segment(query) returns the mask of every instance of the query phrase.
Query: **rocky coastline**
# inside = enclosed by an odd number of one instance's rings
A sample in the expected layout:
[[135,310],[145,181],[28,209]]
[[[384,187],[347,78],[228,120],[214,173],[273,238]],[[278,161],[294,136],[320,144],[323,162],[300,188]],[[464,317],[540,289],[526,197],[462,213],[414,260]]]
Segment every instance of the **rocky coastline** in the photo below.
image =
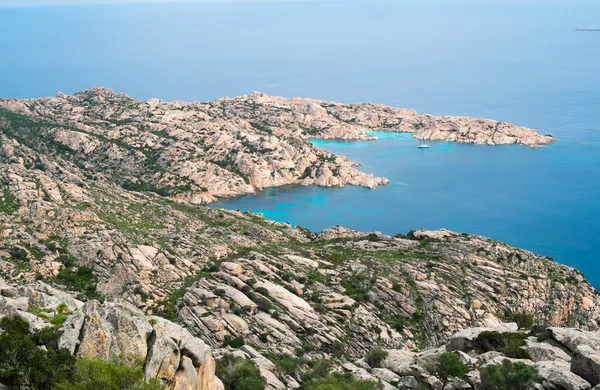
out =
[[[369,140],[368,129],[414,133],[414,138],[493,145],[517,144],[532,147],[540,147],[555,141],[551,135],[540,135],[534,130],[492,120],[463,117],[439,117],[419,114],[412,110],[369,104],[348,105],[309,99],[272,97],[256,92],[249,95],[202,103],[166,102],[155,99],[140,101],[104,88],[94,88],[74,95],[59,94],[51,98],[14,100],[0,98],[0,120],[24,141],[49,153],[59,149],[71,155],[80,167],[88,171],[109,175],[126,189],[155,192],[181,202],[196,204],[211,203],[221,198],[252,194],[265,188],[287,185],[312,185],[334,187],[353,185],[374,188],[389,183],[387,179],[358,171],[356,163],[313,146],[308,140],[312,138]],[[40,135],[52,143],[40,143]]]
[[[198,204],[218,195],[230,196],[281,183],[317,184],[378,181],[359,172],[343,157],[331,155],[304,142],[307,138],[332,136],[362,139],[370,125],[375,129],[400,117],[384,106],[340,105],[295,99],[272,98],[259,94],[207,103],[141,102],[102,88],[78,94],[45,99],[2,100],[0,115],[0,342],[10,329],[4,319],[19,318],[34,332],[47,330],[61,334],[55,346],[80,360],[107,361],[125,355],[137,361],[142,378],[157,381],[164,388],[182,390],[220,390],[228,387],[231,369],[248,363],[266,390],[305,389],[320,381],[359,381],[367,389],[487,390],[487,366],[499,370],[504,361],[532,374],[530,389],[590,389],[598,384],[600,309],[600,295],[578,271],[540,255],[481,236],[444,230],[418,230],[389,236],[376,232],[358,232],[337,225],[320,233],[269,220],[253,213],[214,209]],[[526,131],[518,143],[530,146],[551,140],[534,132],[496,124],[495,142],[508,141],[507,132]],[[476,123],[474,119],[431,118],[423,125],[428,129],[448,123]],[[459,368],[450,377],[437,368],[448,359]],[[403,123],[394,122],[396,131],[404,131]],[[308,173],[298,180],[299,167]],[[297,110],[313,111],[309,118]],[[327,372],[316,372],[327,362]]]

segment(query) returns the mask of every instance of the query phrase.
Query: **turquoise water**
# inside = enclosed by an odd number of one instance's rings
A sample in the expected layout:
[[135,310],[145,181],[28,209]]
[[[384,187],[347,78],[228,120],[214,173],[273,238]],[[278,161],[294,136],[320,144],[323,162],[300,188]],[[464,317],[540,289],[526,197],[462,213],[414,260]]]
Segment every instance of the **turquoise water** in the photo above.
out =
[[600,286],[599,262],[600,248],[600,33],[574,31],[580,27],[599,27],[600,3],[596,1],[493,1],[439,1],[373,0],[265,3],[230,3],[126,5],[0,9],[0,96],[29,97],[52,95],[59,90],[69,93],[101,84],[143,99],[155,96],[163,99],[204,100],[247,93],[254,90],[285,96],[304,96],[344,102],[368,101],[415,109],[434,114],[465,115],[496,118],[553,133],[559,142],[547,148],[532,150],[522,147],[491,147],[433,142],[430,150],[417,150],[418,143],[405,135],[392,135],[375,142],[316,142],[322,148],[345,155],[363,164],[362,170],[390,178],[391,185],[374,190],[352,187],[337,189],[287,187],[269,190],[257,196],[226,200],[219,206],[263,212],[267,216],[318,230],[339,223],[359,230],[377,230],[387,233],[405,232],[413,228],[445,228],[481,234],[547,255],[563,263],[580,268],[596,286]]

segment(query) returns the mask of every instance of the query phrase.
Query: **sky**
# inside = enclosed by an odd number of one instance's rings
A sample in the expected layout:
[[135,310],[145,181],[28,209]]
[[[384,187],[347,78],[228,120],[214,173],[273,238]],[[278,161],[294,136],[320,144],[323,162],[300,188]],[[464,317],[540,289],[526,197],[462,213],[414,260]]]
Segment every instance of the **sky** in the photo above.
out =
[[231,2],[245,2],[268,1],[294,1],[292,0],[0,0],[0,7],[14,7],[37,6],[50,6],[73,5],[107,4],[128,3],[136,3],[179,2],[183,1],[190,2],[205,2],[209,1],[214,2],[224,1]]

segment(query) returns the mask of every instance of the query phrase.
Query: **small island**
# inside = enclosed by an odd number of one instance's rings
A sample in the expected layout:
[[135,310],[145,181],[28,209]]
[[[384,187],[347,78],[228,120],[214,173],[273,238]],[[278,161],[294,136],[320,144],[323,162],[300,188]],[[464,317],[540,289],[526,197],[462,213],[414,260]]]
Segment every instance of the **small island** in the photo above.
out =
[[600,28],[581,28],[577,29],[577,31],[591,31],[600,32]]

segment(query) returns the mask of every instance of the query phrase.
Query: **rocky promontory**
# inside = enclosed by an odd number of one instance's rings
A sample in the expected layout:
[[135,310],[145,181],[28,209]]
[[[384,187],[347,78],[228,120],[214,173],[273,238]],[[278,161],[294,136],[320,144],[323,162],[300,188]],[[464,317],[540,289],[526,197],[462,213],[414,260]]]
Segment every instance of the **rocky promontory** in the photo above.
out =
[[15,100],[0,99],[0,125],[20,142],[48,154],[62,154],[89,174],[109,176],[127,190],[152,191],[179,201],[197,204],[213,202],[219,198],[250,194],[265,188],[292,184],[327,186],[357,185],[372,188],[387,184],[388,180],[356,170],[357,164],[343,157],[326,152],[307,142],[310,138],[360,140],[372,139],[367,130],[378,130],[414,133],[415,138],[492,145],[519,144],[531,147],[539,147],[555,141],[550,135],[543,136],[530,129],[492,120],[463,117],[439,117],[419,114],[412,110],[369,104],[339,104],[310,99],[272,97],[256,92],[249,95],[202,103],[166,102],[155,99],[140,101],[104,88],[94,88],[71,96],[60,93],[51,98]]

